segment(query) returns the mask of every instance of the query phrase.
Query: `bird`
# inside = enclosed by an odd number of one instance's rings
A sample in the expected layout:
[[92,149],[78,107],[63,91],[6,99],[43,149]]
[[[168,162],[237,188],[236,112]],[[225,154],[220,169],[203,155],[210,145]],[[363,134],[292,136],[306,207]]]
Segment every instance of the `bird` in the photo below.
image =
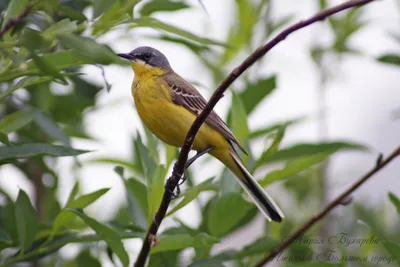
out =
[[[154,135],[167,144],[177,147],[181,147],[192,124],[199,113],[203,110],[207,103],[205,99],[193,85],[174,72],[166,56],[157,49],[147,46],[140,46],[128,53],[118,53],[117,56],[129,60],[134,73],[134,77],[131,88],[136,108],[140,118],[144,124]],[[225,165],[234,175],[239,183],[250,196],[256,205],[269,221],[281,222],[285,216],[273,199],[269,196],[248,171],[233,144],[246,153],[244,149],[230,129],[215,111],[211,111],[195,137],[192,149],[198,152],[206,151]]]

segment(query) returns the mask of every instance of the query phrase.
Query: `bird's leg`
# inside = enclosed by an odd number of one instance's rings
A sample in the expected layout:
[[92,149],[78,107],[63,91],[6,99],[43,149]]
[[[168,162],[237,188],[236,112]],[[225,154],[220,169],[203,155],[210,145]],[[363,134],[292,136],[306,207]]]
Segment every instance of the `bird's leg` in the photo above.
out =
[[208,148],[202,151],[198,151],[195,156],[187,160],[185,167],[183,176],[179,185],[182,185],[187,179],[187,175],[186,171],[190,166],[196,160],[205,154],[206,154],[215,148],[214,146],[209,146]]

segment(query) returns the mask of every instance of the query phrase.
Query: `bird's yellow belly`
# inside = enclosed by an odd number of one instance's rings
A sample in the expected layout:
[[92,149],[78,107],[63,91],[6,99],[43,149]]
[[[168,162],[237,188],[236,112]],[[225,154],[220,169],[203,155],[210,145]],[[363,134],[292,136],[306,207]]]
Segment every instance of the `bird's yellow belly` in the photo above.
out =
[[[183,107],[174,104],[170,99],[163,97],[162,93],[153,94],[155,92],[141,92],[145,88],[134,88],[134,97],[137,110],[141,119],[147,128],[161,140],[170,145],[180,147],[183,145],[187,132],[195,119],[195,115],[194,115]],[[227,148],[229,144],[225,138],[218,132],[204,123],[197,134],[193,145],[193,149],[199,151],[206,149],[211,145],[218,149],[219,148]]]

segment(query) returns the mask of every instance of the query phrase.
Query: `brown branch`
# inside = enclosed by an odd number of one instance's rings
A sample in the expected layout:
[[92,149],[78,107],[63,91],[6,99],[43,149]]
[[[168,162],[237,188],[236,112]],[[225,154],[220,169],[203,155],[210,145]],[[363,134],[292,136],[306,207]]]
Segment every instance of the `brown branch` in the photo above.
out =
[[318,214],[313,217],[308,221],[300,228],[283,241],[282,243],[275,248],[264,258],[260,262],[255,265],[255,267],[260,267],[267,263],[271,261],[278,255],[284,251],[287,247],[319,221],[324,217],[332,210],[336,207],[344,203],[348,202],[349,196],[365,182],[375,174],[384,168],[387,164],[400,155],[400,146],[390,154],[386,159],[382,159],[376,162],[375,166],[344,192],[340,195],[334,200],[323,210]]
[[18,16],[14,18],[10,18],[5,25],[0,31],[0,38],[9,30],[13,27],[19,24],[31,11],[33,6],[31,5],[33,4],[28,4]]
[[197,132],[209,114],[231,84],[245,71],[258,60],[279,43],[292,33],[300,29],[319,21],[323,20],[327,17],[347,9],[364,5],[375,0],[352,0],[339,5],[319,12],[307,20],[303,20],[289,27],[284,30],[274,38],[262,46],[257,49],[229,74],[216,90],[203,110],[197,117],[187,134],[184,144],[181,149],[178,160],[175,164],[172,175],[167,180],[166,187],[161,204],[149,229],[143,242],[142,247],[134,267],[140,267],[144,266],[151,247],[151,236],[155,236],[162,221],[166,213],[172,198],[172,193],[175,189],[183,173],[188,158],[188,154],[193,144],[195,136]]

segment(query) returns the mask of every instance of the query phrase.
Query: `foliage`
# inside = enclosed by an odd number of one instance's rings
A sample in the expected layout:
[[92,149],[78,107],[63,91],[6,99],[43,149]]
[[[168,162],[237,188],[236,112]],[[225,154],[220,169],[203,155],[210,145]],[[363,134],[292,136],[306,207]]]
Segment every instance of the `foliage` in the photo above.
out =
[[[212,40],[160,20],[155,14],[162,12],[174,13],[194,8],[190,1],[132,0],[67,1],[51,0],[5,0],[0,3],[1,28],[30,6],[30,13],[4,34],[0,40],[0,157],[0,166],[11,165],[22,172],[33,185],[36,199],[32,198],[21,188],[15,201],[5,190],[0,192],[4,199],[0,205],[0,266],[8,266],[28,261],[40,262],[44,266],[102,266],[98,253],[107,253],[111,261],[126,266],[135,259],[135,255],[129,255],[123,239],[142,239],[161,201],[166,176],[177,155],[177,150],[161,143],[148,131],[143,137],[138,131],[132,139],[132,158],[102,158],[82,163],[78,162],[79,155],[91,152],[83,147],[73,147],[75,139],[93,140],[86,128],[85,115],[98,106],[96,99],[103,87],[83,76],[82,66],[125,65],[108,45],[101,41],[108,34],[123,30],[142,36],[139,29],[150,28],[158,33],[151,38],[187,47],[208,71],[216,85],[227,73],[228,67],[243,58],[243,52],[254,50],[259,44],[288,23],[292,17],[270,18],[274,11],[272,1],[236,0],[234,22],[229,29],[225,40]],[[214,247],[254,222],[258,211],[239,189],[231,174],[225,169],[219,177],[212,177],[194,185],[190,172],[186,188],[168,212],[166,220],[175,221],[160,233],[158,244],[151,251],[149,266],[178,266],[182,261],[181,252],[191,247],[193,252],[184,266],[225,266],[228,261],[240,266],[250,266],[298,226],[301,221],[313,212],[312,208],[307,209],[300,221],[288,212],[287,220],[280,225],[267,224],[264,236],[245,246],[239,245],[234,249],[214,253]],[[249,149],[261,139],[268,141],[270,145],[259,155],[252,153],[245,159],[249,168],[255,173],[264,172],[263,177],[259,176],[261,185],[266,186],[276,182],[282,184],[293,198],[290,205],[296,209],[320,193],[315,178],[317,165],[333,155],[344,150],[364,151],[366,147],[355,142],[336,140],[317,143],[297,143],[289,146],[280,144],[293,125],[303,122],[298,117],[256,129],[249,128],[248,119],[262,102],[279,89],[277,74],[257,74],[254,67],[244,75],[242,84],[234,86],[231,106],[227,121],[237,137]],[[110,220],[103,222],[86,214],[85,209],[108,192],[108,187],[80,196],[79,183],[73,188],[65,205],[61,205],[58,195],[61,190],[56,166],[58,157],[74,156],[76,160],[75,168],[92,163],[114,166],[123,183],[126,193],[126,202]],[[350,47],[348,40],[364,26],[361,9],[350,10],[344,16],[328,19],[335,41],[328,47],[315,48],[311,54],[315,62],[319,62],[321,51],[338,54],[353,53],[357,50]],[[377,211],[365,212],[365,207],[360,206],[353,215],[354,219],[345,226],[349,229],[361,231],[364,237],[385,227],[372,224]],[[384,252],[399,260],[400,232],[391,230],[395,235],[382,234],[383,247],[361,247],[356,253],[361,256],[368,255],[372,251]],[[179,213],[193,203],[197,203],[196,210],[201,215],[198,227],[191,227],[179,220]],[[73,243],[84,244],[74,259],[65,259],[59,249]],[[380,62],[400,65],[399,54],[391,53],[378,57]],[[294,244],[287,254],[295,257],[315,248]],[[390,192],[389,198],[399,212],[400,206],[398,197]],[[358,219],[365,221],[370,227],[359,230]],[[48,184],[43,182],[44,176],[50,174],[54,182]],[[335,248],[345,253],[345,247],[337,243]],[[59,93],[54,87],[66,88],[66,93]],[[319,1],[322,8],[326,1]],[[342,218],[334,217],[339,223]]]

